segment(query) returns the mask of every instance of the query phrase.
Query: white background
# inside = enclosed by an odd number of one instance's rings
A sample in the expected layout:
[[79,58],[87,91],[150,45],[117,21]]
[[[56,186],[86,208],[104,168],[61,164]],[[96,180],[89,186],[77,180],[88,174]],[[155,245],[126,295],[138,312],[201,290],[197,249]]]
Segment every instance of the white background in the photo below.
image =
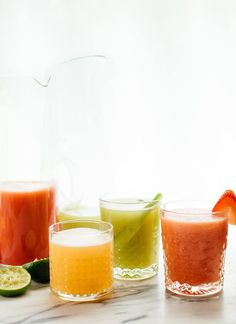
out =
[[165,200],[180,199],[216,199],[226,189],[236,189],[235,181],[236,97],[235,85],[236,65],[236,1],[200,0],[196,1],[186,0],[40,0],[26,1],[0,0],[0,73],[17,69],[44,69],[49,66],[77,55],[103,54],[109,57],[112,63],[114,98],[113,103],[104,107],[103,126],[106,131],[110,159],[108,172],[103,174],[105,184],[91,183],[98,191],[123,190],[138,190],[156,192],[163,191]]

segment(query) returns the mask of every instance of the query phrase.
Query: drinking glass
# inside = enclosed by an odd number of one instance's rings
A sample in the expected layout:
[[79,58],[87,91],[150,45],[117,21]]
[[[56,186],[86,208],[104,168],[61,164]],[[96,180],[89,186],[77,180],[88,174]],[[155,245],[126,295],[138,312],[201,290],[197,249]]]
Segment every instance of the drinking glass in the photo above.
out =
[[91,301],[101,298],[112,290],[113,256],[113,228],[111,224],[99,221],[66,221],[53,224],[49,229],[50,243],[50,284],[52,292],[61,298],[66,300],[77,301]]
[[190,297],[206,297],[218,294],[223,289],[225,251],[227,242],[227,233],[228,225],[226,211],[212,212],[213,203],[189,201],[174,202],[166,203],[161,210],[162,244],[163,242],[165,273],[165,285],[168,290],[178,295]]
[[69,220],[100,220],[100,217],[99,206],[96,206],[82,205],[79,203],[73,203],[61,207],[58,211],[57,216],[57,222]]
[[158,254],[159,232],[159,202],[154,203],[149,199],[145,198],[142,196],[123,193],[101,195],[100,202],[101,220],[112,223],[114,228],[114,277],[117,279],[127,279],[131,280],[144,279],[148,278],[156,274],[158,269]]

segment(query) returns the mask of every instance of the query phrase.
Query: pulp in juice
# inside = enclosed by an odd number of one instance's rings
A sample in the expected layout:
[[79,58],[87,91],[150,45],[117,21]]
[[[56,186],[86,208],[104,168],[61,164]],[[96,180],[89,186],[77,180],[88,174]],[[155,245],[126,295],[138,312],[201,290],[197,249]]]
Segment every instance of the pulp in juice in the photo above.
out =
[[227,217],[198,215],[197,214],[193,216],[182,215],[184,216],[166,216],[161,218],[162,230],[162,237],[165,261],[166,272],[166,276],[173,282],[185,283],[194,286],[202,284],[218,282],[221,280],[224,258],[224,252],[226,247],[227,227]]
[[113,244],[110,236],[96,229],[88,228],[70,228],[53,234],[50,243],[50,284],[53,291],[69,295],[89,295],[104,292],[111,290],[112,286],[113,258]]
[[157,264],[158,258],[159,228],[159,206],[155,206],[150,208],[138,210],[124,210],[112,209],[101,207],[101,220],[112,223],[114,230],[114,252],[115,256],[114,261],[114,266],[123,269],[142,269],[147,268],[152,265]]
[[52,185],[46,182],[2,182],[0,185],[0,263],[12,265],[21,265],[37,258],[39,259],[48,257],[49,251],[48,227],[55,221],[56,214],[55,189]]

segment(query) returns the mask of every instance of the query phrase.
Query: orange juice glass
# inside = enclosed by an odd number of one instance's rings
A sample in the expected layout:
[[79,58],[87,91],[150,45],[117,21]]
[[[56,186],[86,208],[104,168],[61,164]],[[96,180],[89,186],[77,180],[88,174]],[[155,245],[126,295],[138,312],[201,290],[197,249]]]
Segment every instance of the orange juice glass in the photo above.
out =
[[50,241],[50,284],[52,292],[61,298],[66,300],[77,301],[90,301],[99,299],[112,290],[113,260],[113,228],[111,224],[100,221],[65,221],[53,224],[49,229]]
[[196,202],[171,202],[164,205],[161,211],[162,241],[164,253],[165,273],[165,282],[167,290],[179,295],[190,297],[206,297],[215,295],[222,291],[224,274],[224,260],[227,241],[227,230],[228,228],[227,215],[225,211],[219,212],[212,212],[213,203],[203,202]]

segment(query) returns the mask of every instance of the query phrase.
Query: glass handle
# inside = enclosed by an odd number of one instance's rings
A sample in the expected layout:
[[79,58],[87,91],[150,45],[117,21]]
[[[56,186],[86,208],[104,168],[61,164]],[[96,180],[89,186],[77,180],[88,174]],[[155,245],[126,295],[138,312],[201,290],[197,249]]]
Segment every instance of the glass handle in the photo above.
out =
[[[73,199],[75,192],[73,177],[73,163],[69,158],[65,158],[60,161],[59,162],[56,168],[56,172],[55,176],[58,187],[59,200],[64,203],[69,203],[73,202]],[[76,192],[76,196],[80,198],[77,200],[81,200],[82,193],[81,193]]]

